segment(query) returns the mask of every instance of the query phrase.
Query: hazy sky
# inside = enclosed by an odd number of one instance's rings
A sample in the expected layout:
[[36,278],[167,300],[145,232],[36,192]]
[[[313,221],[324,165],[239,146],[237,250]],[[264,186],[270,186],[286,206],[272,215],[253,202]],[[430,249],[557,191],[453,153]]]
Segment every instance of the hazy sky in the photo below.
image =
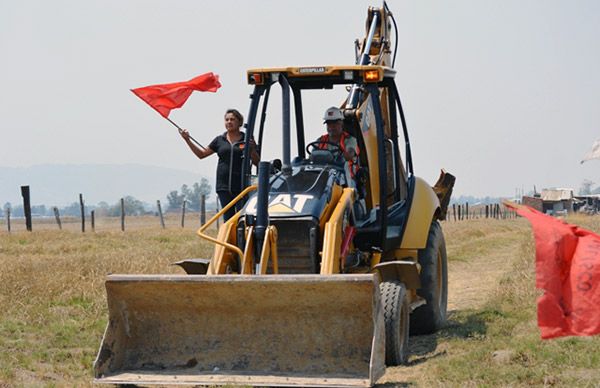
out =
[[[382,4],[374,1],[223,1],[16,1],[0,0],[0,166],[26,166],[50,163],[136,163],[182,169],[213,177],[217,156],[200,161],[189,151],[173,127],[128,90],[134,87],[185,80],[210,70],[220,75],[223,86],[217,93],[195,93],[183,108],[170,114],[172,119],[190,130],[195,138],[206,144],[223,129],[223,112],[232,106],[247,114],[250,88],[246,83],[246,69],[254,67],[345,64],[354,63],[354,39],[363,36],[367,6]],[[416,174],[433,183],[442,166],[457,176],[456,194],[514,195],[516,188],[571,187],[577,189],[585,178],[600,183],[600,159],[578,164],[600,134],[600,1],[392,1],[388,2],[399,25],[399,49],[396,62],[398,88],[401,92],[410,133]],[[310,140],[322,132],[321,114],[327,106],[342,103],[338,95],[313,99],[306,118]],[[278,134],[264,142],[274,158],[280,146]]]

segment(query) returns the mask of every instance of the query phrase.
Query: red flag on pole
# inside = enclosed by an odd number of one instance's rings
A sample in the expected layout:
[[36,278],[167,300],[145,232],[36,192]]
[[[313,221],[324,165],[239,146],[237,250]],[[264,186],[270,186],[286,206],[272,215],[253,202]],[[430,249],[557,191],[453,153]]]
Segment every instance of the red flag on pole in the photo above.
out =
[[600,235],[564,222],[528,207],[507,203],[508,206],[516,210],[518,214],[528,219],[532,225],[536,246],[536,288],[544,290],[544,294],[538,298],[538,325],[541,331],[541,337],[545,339],[571,335],[584,336],[600,334]]
[[209,72],[196,77],[188,81],[167,84],[155,85],[131,89],[131,91],[144,101],[164,117],[168,118],[169,114],[172,109],[179,108],[185,103],[193,91],[204,91],[215,92],[221,86],[218,75]]

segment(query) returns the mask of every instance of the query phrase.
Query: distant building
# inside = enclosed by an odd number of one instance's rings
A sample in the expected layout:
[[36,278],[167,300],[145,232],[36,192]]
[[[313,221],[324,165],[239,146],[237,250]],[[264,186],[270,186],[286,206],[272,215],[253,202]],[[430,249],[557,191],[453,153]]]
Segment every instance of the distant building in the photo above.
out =
[[532,196],[534,197],[528,196],[523,196],[521,202],[523,205],[528,206],[537,210],[541,212],[543,212],[543,202],[540,196]]
[[573,212],[575,199],[574,200],[573,189],[569,188],[555,188],[553,189],[546,189],[542,190],[541,194],[537,194],[532,197],[524,196],[522,200],[523,205],[529,206],[543,213],[557,215],[563,215],[567,213]]
[[567,188],[556,188],[554,189],[548,189],[542,190],[541,196],[543,203],[543,212],[551,214],[561,214],[573,212],[573,206],[574,200],[573,189]]
[[584,212],[590,214],[595,214],[600,212],[600,194],[591,194],[589,195],[579,195],[574,197],[576,201],[574,205],[574,210]]

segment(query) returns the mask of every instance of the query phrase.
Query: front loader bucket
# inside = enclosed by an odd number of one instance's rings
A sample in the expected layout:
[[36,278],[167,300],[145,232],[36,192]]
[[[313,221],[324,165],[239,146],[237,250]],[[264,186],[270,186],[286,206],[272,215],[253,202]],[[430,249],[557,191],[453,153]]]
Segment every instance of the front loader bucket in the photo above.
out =
[[174,384],[206,385],[229,384],[272,386],[370,386],[384,373],[384,327],[377,275],[220,275],[216,276],[194,275],[110,275],[106,282],[109,317],[107,328],[94,366],[95,382],[117,384]]

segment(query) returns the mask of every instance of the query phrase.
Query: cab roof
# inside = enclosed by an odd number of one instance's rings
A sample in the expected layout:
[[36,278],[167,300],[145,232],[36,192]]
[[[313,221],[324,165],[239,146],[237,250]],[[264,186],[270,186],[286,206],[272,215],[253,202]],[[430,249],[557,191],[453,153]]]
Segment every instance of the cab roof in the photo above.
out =
[[383,81],[384,78],[393,79],[396,73],[394,69],[384,66],[366,65],[346,65],[342,66],[321,66],[299,67],[265,68],[256,68],[247,70],[248,83],[254,85],[269,84],[278,80],[279,74],[284,74],[290,83],[297,85],[303,88],[319,88],[328,87],[335,84],[375,83]]

